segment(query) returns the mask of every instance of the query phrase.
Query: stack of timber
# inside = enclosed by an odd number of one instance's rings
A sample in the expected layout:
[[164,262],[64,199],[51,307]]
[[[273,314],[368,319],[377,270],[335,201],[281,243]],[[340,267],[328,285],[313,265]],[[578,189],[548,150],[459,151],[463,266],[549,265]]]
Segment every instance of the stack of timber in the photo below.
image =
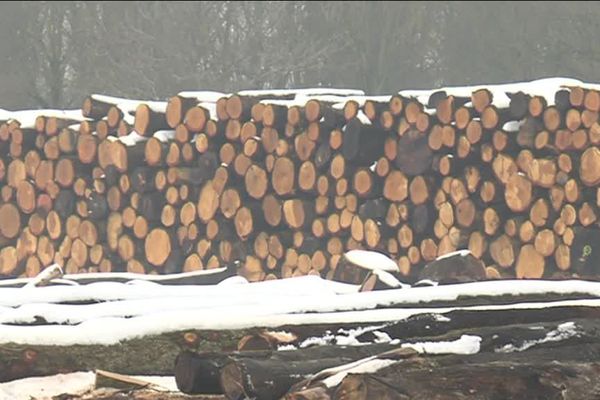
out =
[[238,262],[238,273],[252,282],[312,274],[332,278],[344,252],[355,249],[375,250],[391,256],[405,280],[415,279],[426,264],[447,253],[466,248],[486,265],[486,278],[533,278],[596,277],[594,258],[600,213],[600,87],[571,79],[555,78],[516,84],[443,89],[431,91],[403,91],[391,96],[367,97],[360,90],[322,89],[247,91],[231,94],[212,92],[181,92],[167,102],[141,101],[93,95],[85,99],[79,115],[48,113],[0,113],[0,276],[34,276],[49,264],[58,263],[69,273],[92,272],[174,273],[211,269]]

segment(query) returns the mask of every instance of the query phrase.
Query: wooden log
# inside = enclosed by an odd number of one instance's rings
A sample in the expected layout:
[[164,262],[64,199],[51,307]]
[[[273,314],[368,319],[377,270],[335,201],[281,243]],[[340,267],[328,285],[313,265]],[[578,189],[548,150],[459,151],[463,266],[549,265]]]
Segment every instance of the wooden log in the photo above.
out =
[[295,186],[295,167],[293,162],[288,157],[280,157],[275,162],[271,177],[271,183],[274,190],[277,195],[282,196],[292,194]]
[[544,125],[547,130],[551,132],[555,132],[556,130],[560,128],[563,122],[559,111],[555,106],[550,106],[545,109],[543,113],[543,119]]
[[99,120],[103,118],[107,115],[110,108],[113,104],[106,102],[96,98],[92,95],[85,98],[82,107],[82,113],[84,117],[90,118],[94,120]]
[[598,163],[600,159],[600,150],[596,147],[590,147],[582,153],[579,170],[579,175],[582,182],[587,186],[594,186],[600,183],[600,174],[597,167]]
[[432,165],[433,154],[428,144],[428,140],[426,135],[422,135],[411,131],[400,138],[397,145],[398,151],[395,161],[395,165],[400,171],[408,176],[415,176],[425,173]]
[[170,98],[167,104],[165,115],[165,119],[170,128],[174,128],[181,123],[184,119],[188,110],[197,105],[199,102],[197,98],[193,98],[185,97],[177,95]]
[[163,266],[171,252],[171,241],[168,233],[164,229],[154,228],[148,235],[145,240],[145,252],[147,261],[151,264],[157,267]]
[[515,269],[517,278],[529,278],[538,279],[542,277],[545,267],[545,258],[538,252],[534,246],[530,244],[526,244],[520,249]]
[[300,199],[290,199],[283,202],[283,219],[290,228],[295,229],[301,229],[309,226],[314,216],[314,209],[309,204],[309,203]]
[[16,237],[19,233],[21,229],[21,215],[18,208],[11,203],[5,203],[0,206],[0,237],[8,239],[12,239]]
[[385,136],[380,134],[379,131],[361,123],[357,117],[347,122],[344,134],[344,137],[341,149],[344,157],[347,161],[357,163],[363,165],[370,165],[382,154]]
[[514,212],[522,212],[528,208],[531,202],[533,194],[532,191],[532,184],[527,178],[518,174],[513,174],[507,181],[505,193],[505,200],[508,207]]
[[139,135],[148,136],[152,133],[161,130],[169,129],[169,126],[166,121],[164,111],[155,110],[149,104],[142,103],[136,107],[135,114],[134,129]]

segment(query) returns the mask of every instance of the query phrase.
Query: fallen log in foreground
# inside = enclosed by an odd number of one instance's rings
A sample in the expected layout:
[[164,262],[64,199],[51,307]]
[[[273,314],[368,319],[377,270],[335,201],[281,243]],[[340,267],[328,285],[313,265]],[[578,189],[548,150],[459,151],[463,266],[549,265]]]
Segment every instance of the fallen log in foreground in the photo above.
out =
[[596,398],[598,392],[593,380],[600,370],[600,363],[596,362],[527,362],[513,361],[508,357],[502,357],[497,361],[486,361],[480,364],[468,363],[468,357],[453,365],[440,367],[436,360],[428,360],[418,359],[392,366],[385,370],[367,374],[349,374],[337,387],[325,389],[319,386],[312,389],[293,393],[286,396],[289,400],[326,399],[362,400],[371,399],[400,399],[423,400],[434,398],[469,399],[521,399],[528,398],[551,399],[575,399]]
[[[46,285],[72,285],[76,284],[83,285],[100,282],[111,282],[124,283],[137,280],[151,282],[166,285],[213,285],[219,283],[225,279],[236,275],[236,268],[235,264],[231,264],[224,267],[207,270],[202,270],[176,274],[162,275],[154,275],[130,273],[99,273],[69,274],[63,275],[61,279],[54,279],[49,281]],[[35,278],[19,278],[15,279],[10,279],[0,280],[0,288],[15,288],[22,287],[33,281]]]
[[[265,351],[238,352],[229,354],[206,354],[182,353],[177,359],[175,373],[177,385],[183,392],[192,394],[205,393],[218,394],[223,393],[231,400],[235,400],[247,397],[261,399],[279,398],[294,385],[301,392],[314,386],[314,382],[325,381],[345,368],[343,364],[367,362],[411,357],[420,352],[422,358],[444,354],[463,354],[463,358],[477,353],[482,363],[495,362],[498,354],[521,354],[532,350],[545,349],[548,358],[561,354],[563,348],[571,348],[576,361],[592,361],[594,357],[580,349],[600,349],[598,330],[600,323],[595,319],[577,319],[566,322],[555,322],[503,325],[488,327],[459,328],[440,335],[419,339],[415,337],[409,340],[396,338],[392,340],[381,331],[376,331],[378,339],[387,343],[356,346],[335,346],[329,345],[307,348],[301,344],[299,350],[269,352]],[[457,363],[470,363],[468,359],[457,359]],[[318,338],[313,338],[312,343],[319,343]],[[307,382],[301,383],[304,377],[309,377]],[[321,343],[326,342],[326,338],[322,338]],[[329,369],[320,372],[324,367]],[[426,364],[429,360],[421,362]]]
[[283,351],[247,351],[227,353],[219,352],[208,352],[198,353],[187,351],[180,353],[175,362],[175,377],[178,387],[182,392],[190,394],[221,394],[225,391],[233,393],[240,390],[238,385],[244,376],[250,376],[255,379],[256,386],[261,385],[261,379],[274,373],[279,376],[277,384],[279,389],[284,388],[283,394],[297,379],[291,375],[297,375],[299,369],[312,373],[319,371],[325,363],[337,365],[380,353],[396,347],[388,343],[363,346],[320,346],[303,349]]

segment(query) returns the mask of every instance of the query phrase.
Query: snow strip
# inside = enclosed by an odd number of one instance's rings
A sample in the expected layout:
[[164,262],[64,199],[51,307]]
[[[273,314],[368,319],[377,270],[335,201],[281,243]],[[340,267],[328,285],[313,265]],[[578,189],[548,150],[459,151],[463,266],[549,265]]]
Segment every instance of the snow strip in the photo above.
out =
[[205,109],[209,112],[209,118],[216,121],[218,118],[216,103],[204,102],[203,102],[199,104],[199,106]]
[[522,345],[517,347],[511,344],[508,344],[499,349],[496,349],[495,352],[500,353],[520,352],[528,349],[536,345],[551,342],[555,342],[562,341],[577,336],[578,332],[574,323],[572,322],[568,322],[559,325],[556,330],[548,332],[544,338],[537,340],[524,341]]
[[[129,273],[118,272],[104,273],[65,274],[63,277],[62,281],[70,281],[71,284],[77,284],[78,281],[83,280],[92,280],[96,279],[104,281],[110,281],[110,279],[117,279],[133,281],[141,280],[155,282],[160,282],[166,280],[202,276],[209,276],[223,272],[228,268],[224,267],[207,270],[164,275],[156,275]],[[28,283],[34,280],[36,278],[18,278],[14,279],[10,279],[0,280],[0,290],[2,286],[13,285],[23,283]],[[61,267],[57,264],[53,264],[45,269],[46,270],[56,266]],[[223,281],[219,283],[220,285],[226,281]],[[58,280],[53,280],[54,282]]]
[[300,96],[321,96],[325,95],[348,96],[360,96],[365,94],[363,90],[352,89],[324,88],[320,87],[320,88],[290,89],[276,89],[254,90],[244,90],[236,93],[241,96],[267,96],[271,95],[276,96],[287,96],[291,95]]
[[502,130],[506,132],[519,132],[520,128],[522,124],[522,121],[508,121],[503,125]]
[[357,114],[357,117],[362,124],[367,125],[372,125],[372,123],[371,121],[362,110],[359,110]]
[[136,131],[131,131],[128,135],[117,137],[112,136],[108,136],[108,139],[112,141],[120,141],[127,146],[135,146],[137,143],[146,141],[150,138],[143,136],[139,135]]
[[[373,323],[383,323],[393,321],[401,321],[414,315],[431,314],[445,314],[455,310],[485,311],[523,309],[536,309],[572,306],[600,307],[600,300],[573,300],[545,303],[523,303],[506,305],[434,308],[398,308],[357,311],[309,313],[301,312],[293,313],[282,304],[274,305],[259,309],[255,306],[236,305],[229,307],[208,308],[204,310],[177,310],[153,313],[131,318],[98,318],[89,320],[74,326],[65,325],[33,326],[0,325],[0,337],[3,343],[13,342],[18,344],[41,345],[72,345],[76,344],[89,345],[100,344],[109,345],[140,337],[192,329],[205,330],[245,329],[255,327],[277,328],[286,325],[332,324]],[[277,302],[286,302],[281,297]]]
[[360,374],[374,373],[379,370],[399,362],[399,360],[381,359],[371,358],[373,359],[365,359],[349,364],[343,366],[348,369],[338,372],[322,381],[329,388],[339,385],[348,374]]
[[422,354],[460,354],[469,355],[478,353],[480,350],[480,345],[482,338],[478,336],[468,335],[462,335],[460,338],[454,341],[436,342],[422,342],[402,344],[401,348],[411,348]]
[[487,89],[493,94],[493,105],[499,108],[508,108],[510,103],[510,99],[506,93],[513,93],[522,92],[532,96],[540,96],[544,97],[548,105],[555,105],[555,93],[565,87],[576,86],[591,88],[600,87],[600,85],[590,84],[585,84],[577,79],[557,77],[546,78],[530,81],[501,84],[484,84],[468,86],[444,87],[431,90],[404,90],[399,92],[400,95],[407,97],[413,97],[426,106],[431,94],[440,91],[445,91],[448,95],[452,95],[456,97],[470,97],[472,92],[481,89]]
[[173,140],[175,136],[175,131],[173,130],[161,130],[154,133],[153,136],[159,140],[164,143],[168,142],[169,140]]
[[344,330],[346,329],[339,329],[337,335],[327,332],[322,337],[310,337],[298,344],[299,348],[311,347],[316,345],[320,346],[333,344],[338,345],[346,345],[350,346],[363,344],[356,338],[368,332],[376,331],[386,326],[385,324],[381,325],[366,327],[361,327],[354,329]]
[[[325,280],[317,276],[305,276],[294,278],[259,282],[246,285],[164,285],[154,284],[149,281],[144,285],[133,285],[124,283],[108,282],[101,282],[69,287],[59,286],[24,288],[0,288],[0,305],[11,306],[40,302],[52,303],[86,301],[105,301],[127,299],[144,299],[172,297],[225,297],[232,296],[236,298],[254,296],[268,298],[274,295],[312,297],[316,295],[331,296],[347,293],[357,293],[360,286]],[[148,285],[152,285],[152,290],[148,291]]]
[[39,109],[41,110],[26,110],[14,111],[0,110],[0,120],[16,120],[20,122],[22,129],[31,129],[35,128],[35,121],[38,116],[55,117],[59,118],[75,120],[80,122],[86,120],[81,113],[81,109],[69,110]]
[[114,97],[105,95],[94,94],[90,96],[96,100],[107,103],[115,105],[125,114],[134,114],[137,107],[141,104],[145,104],[149,106],[152,110],[159,112],[165,112],[166,110],[167,102],[157,101],[137,100]]
[[460,250],[459,250],[442,255],[436,258],[436,261],[442,260],[450,257],[457,256],[465,257],[471,254],[472,254],[470,250],[466,249],[462,249]]
[[197,99],[201,103],[216,103],[220,98],[225,97],[229,97],[232,95],[216,91],[182,91],[177,94],[178,96],[186,98],[193,98]]

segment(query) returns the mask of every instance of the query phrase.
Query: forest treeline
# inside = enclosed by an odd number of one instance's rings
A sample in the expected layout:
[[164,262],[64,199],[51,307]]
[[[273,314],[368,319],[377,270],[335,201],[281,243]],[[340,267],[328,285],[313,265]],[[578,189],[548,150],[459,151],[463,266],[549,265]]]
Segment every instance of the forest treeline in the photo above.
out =
[[594,2],[311,2],[157,2],[3,2],[0,7],[0,108],[78,108],[87,93],[103,93],[131,98],[163,100],[180,90],[207,89],[232,92],[250,88],[288,88],[330,86],[362,89],[369,94],[391,93],[401,89],[514,81],[556,75],[574,77],[587,81],[599,81],[600,59],[597,49],[599,6]]

